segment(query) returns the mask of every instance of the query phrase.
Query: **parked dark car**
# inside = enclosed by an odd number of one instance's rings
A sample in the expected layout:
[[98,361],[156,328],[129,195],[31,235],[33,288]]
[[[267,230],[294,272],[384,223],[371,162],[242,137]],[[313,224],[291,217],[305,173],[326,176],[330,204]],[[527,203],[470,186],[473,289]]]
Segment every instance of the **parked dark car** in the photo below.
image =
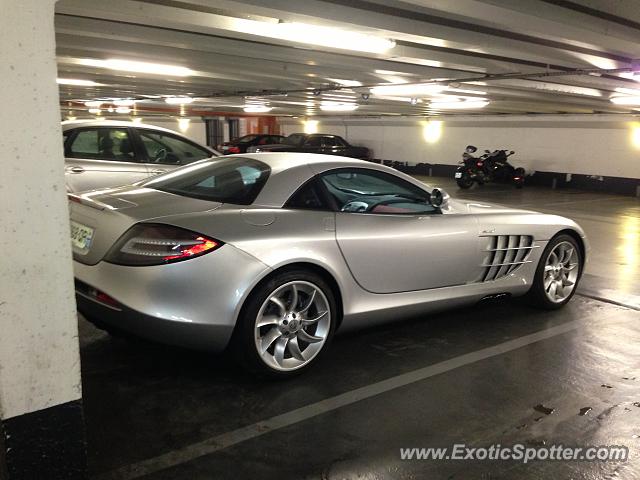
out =
[[285,136],[279,135],[255,134],[250,134],[239,138],[234,139],[219,146],[219,150],[224,154],[231,154],[246,153],[248,148],[254,146],[277,144],[283,143]]
[[285,138],[282,144],[278,144],[254,146],[246,150],[249,152],[298,152],[337,155],[368,160],[371,156],[371,151],[365,147],[352,146],[340,136],[324,134],[315,134],[293,133]]

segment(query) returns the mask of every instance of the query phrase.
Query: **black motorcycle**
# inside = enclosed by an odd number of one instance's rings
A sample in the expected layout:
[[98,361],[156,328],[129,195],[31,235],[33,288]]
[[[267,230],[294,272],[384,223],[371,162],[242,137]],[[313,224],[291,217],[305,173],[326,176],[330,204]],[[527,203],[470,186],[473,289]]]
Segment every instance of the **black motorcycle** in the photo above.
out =
[[524,184],[525,171],[522,167],[515,168],[508,161],[508,157],[514,154],[514,151],[500,150],[496,150],[492,152],[486,149],[484,154],[478,157],[474,156],[477,151],[476,146],[468,145],[463,154],[463,159],[455,173],[455,178],[457,183],[460,188],[467,189],[471,187],[475,181],[480,185],[491,182],[508,183],[512,184],[517,188],[522,188]]

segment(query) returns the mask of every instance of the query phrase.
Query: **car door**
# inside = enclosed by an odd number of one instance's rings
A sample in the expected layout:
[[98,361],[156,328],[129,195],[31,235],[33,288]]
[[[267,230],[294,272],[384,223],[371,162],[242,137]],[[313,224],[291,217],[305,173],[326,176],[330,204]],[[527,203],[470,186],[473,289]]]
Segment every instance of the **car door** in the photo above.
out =
[[65,142],[65,177],[67,188],[71,191],[76,192],[133,183],[143,179],[150,175],[146,165],[140,163],[140,159],[135,150],[131,130],[126,127],[82,127],[73,131]]
[[138,139],[138,143],[141,153],[142,160],[150,173],[150,175],[155,175],[167,172],[181,166],[214,156],[211,152],[188,140],[171,133],[162,131],[140,128],[135,129]]
[[385,172],[363,168],[345,168],[325,172],[320,176],[322,183],[336,203],[336,239],[348,266],[355,279],[361,287],[371,292],[385,294],[429,289],[467,284],[475,281],[482,275],[477,222],[475,215],[463,214],[444,214],[437,208],[430,205],[427,192],[401,178]]

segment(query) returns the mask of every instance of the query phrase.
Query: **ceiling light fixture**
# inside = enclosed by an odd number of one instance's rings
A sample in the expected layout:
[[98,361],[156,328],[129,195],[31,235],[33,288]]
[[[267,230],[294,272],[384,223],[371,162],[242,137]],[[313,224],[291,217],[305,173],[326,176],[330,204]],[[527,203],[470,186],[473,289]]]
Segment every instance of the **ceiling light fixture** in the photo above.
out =
[[99,108],[90,108],[89,110],[88,108],[88,113],[93,114],[99,114],[101,113],[101,109]]
[[165,98],[165,102],[168,104],[173,105],[180,105],[189,104],[193,102],[194,100],[192,97],[184,96],[180,97],[169,97]]
[[432,95],[441,92],[447,88],[446,85],[442,85],[433,83],[426,83],[424,84],[402,84],[384,85],[373,87],[370,92],[376,95],[381,95],[392,96],[396,95],[403,96],[409,96]]
[[115,112],[119,114],[127,114],[131,112],[131,108],[122,106],[115,109]]
[[623,105],[634,106],[640,105],[640,96],[616,96],[618,97],[614,97],[610,98],[610,101],[615,104],[619,105]]
[[83,104],[87,107],[97,108],[101,106],[104,102],[100,101],[87,101]]
[[271,107],[264,105],[248,105],[243,108],[244,112],[249,113],[266,113],[272,110],[272,107]]
[[81,59],[78,63],[82,65],[121,71],[130,72],[143,73],[155,75],[160,75],[184,77],[194,75],[194,71],[188,68],[180,66],[153,63],[118,59],[109,59],[105,60],[97,59]]
[[300,43],[322,46],[332,48],[373,53],[383,53],[395,47],[395,41],[377,36],[364,34],[339,28],[294,22],[286,22],[272,23],[243,19],[234,19],[233,24],[234,30],[249,34]]
[[56,82],[60,85],[84,86],[88,87],[93,86],[103,86],[103,84],[88,80],[76,79],[57,78]]
[[335,112],[344,111],[353,111],[357,109],[359,105],[352,103],[325,102],[321,102],[320,109],[324,111],[337,111]]

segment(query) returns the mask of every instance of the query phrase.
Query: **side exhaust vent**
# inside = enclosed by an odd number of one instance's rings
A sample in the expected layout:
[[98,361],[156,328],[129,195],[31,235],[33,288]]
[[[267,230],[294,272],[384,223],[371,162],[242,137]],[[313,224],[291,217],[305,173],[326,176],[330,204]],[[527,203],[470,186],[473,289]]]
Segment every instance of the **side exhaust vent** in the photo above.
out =
[[483,274],[480,281],[484,282],[496,280],[512,273],[525,263],[531,263],[528,258],[532,249],[537,247],[533,245],[533,237],[526,235],[500,235],[486,237],[488,241],[487,250],[488,254],[483,265]]

